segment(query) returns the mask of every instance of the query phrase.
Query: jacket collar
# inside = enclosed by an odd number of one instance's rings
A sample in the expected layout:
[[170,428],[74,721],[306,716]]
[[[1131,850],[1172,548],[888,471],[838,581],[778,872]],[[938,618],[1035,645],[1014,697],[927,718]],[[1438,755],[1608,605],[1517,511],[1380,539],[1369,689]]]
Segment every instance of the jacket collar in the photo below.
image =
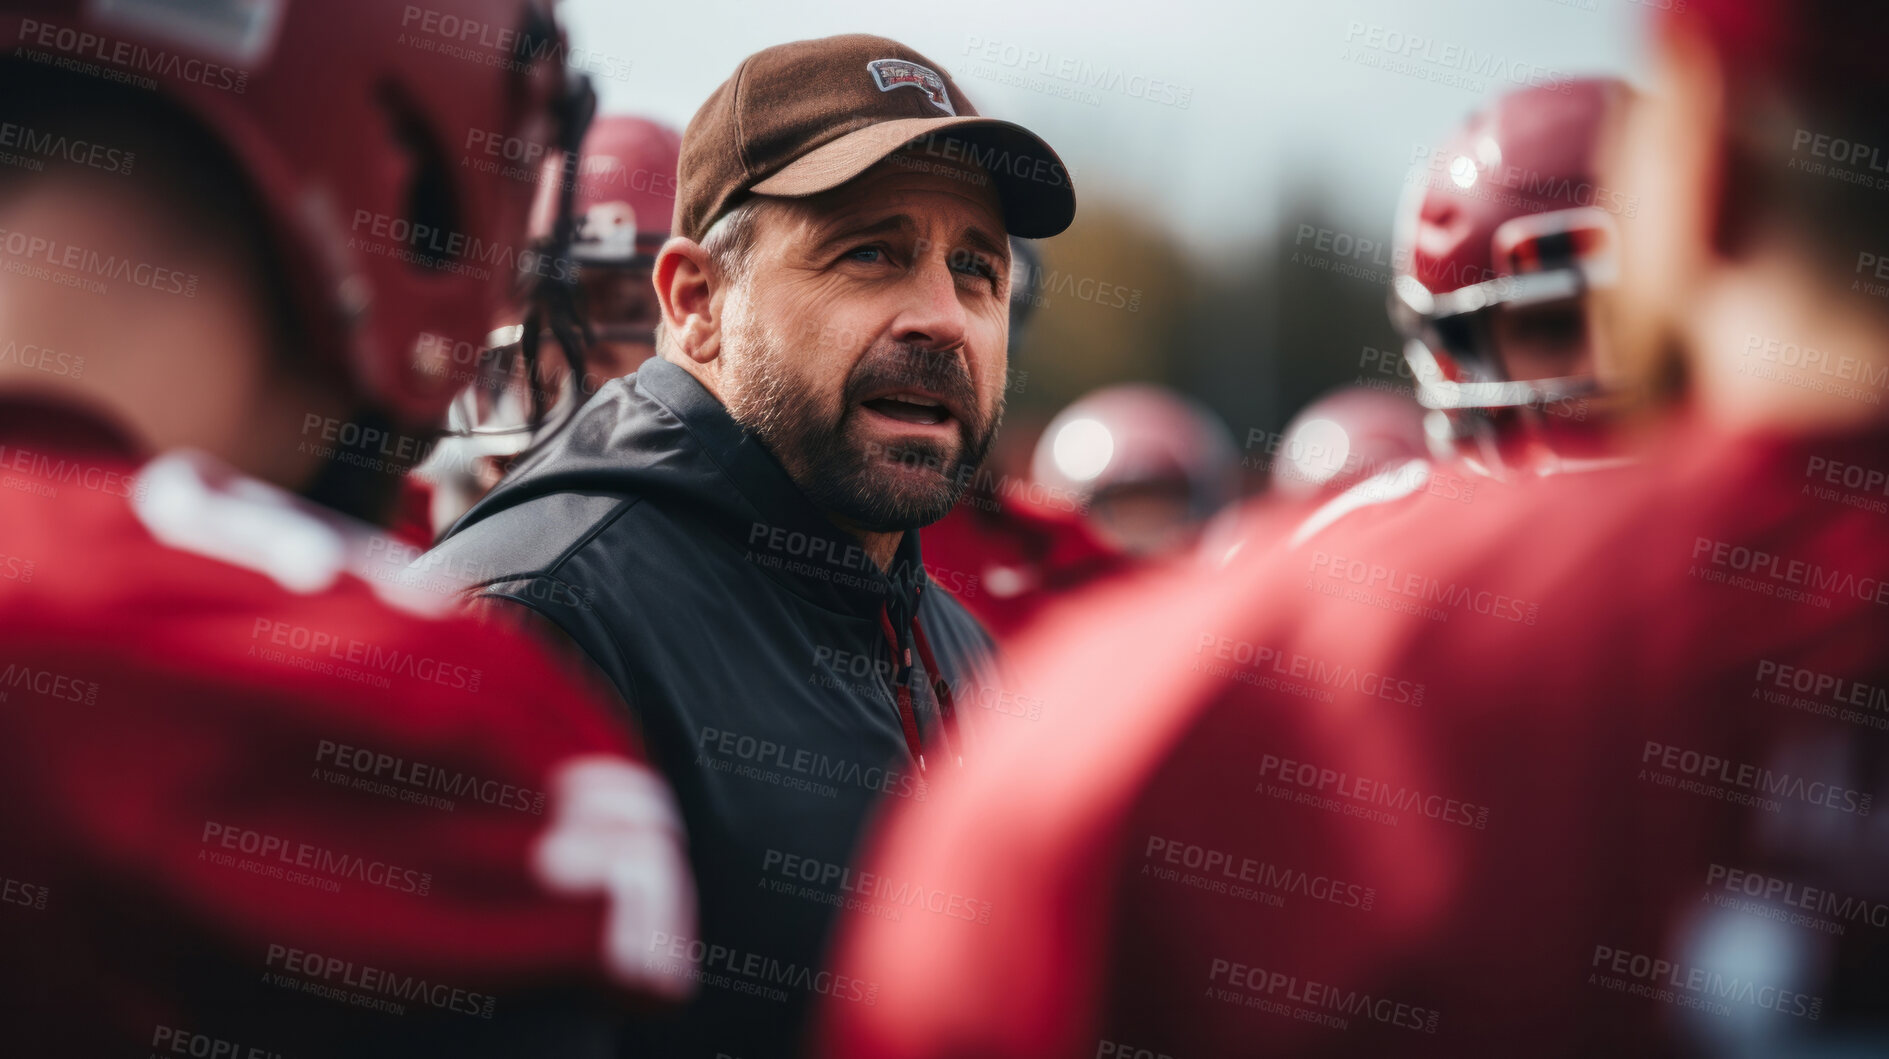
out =
[[883,609],[902,627],[915,615],[918,595],[927,582],[917,530],[905,532],[888,572],[874,565],[857,538],[837,526],[814,506],[774,456],[755,437],[737,424],[723,405],[683,368],[662,359],[651,359],[627,381],[674,415],[746,502],[721,530],[759,567],[797,593],[825,607],[876,620]]

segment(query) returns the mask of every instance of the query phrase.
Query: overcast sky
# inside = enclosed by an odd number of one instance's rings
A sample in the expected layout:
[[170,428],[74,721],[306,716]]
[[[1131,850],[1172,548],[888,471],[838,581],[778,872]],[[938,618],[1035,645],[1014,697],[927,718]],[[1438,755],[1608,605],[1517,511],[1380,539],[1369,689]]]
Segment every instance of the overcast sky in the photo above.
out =
[[845,32],[871,32],[899,39],[946,68],[982,113],[1021,122],[1045,137],[1069,164],[1080,196],[1131,201],[1172,226],[1185,241],[1208,253],[1231,249],[1272,223],[1280,192],[1295,176],[1326,181],[1342,210],[1387,219],[1417,146],[1440,139],[1489,92],[1533,80],[1597,72],[1638,76],[1645,7],[1630,0],[1312,0],[1308,2],[1181,0],[1084,0],[1080,3],[973,0],[936,4],[855,0],[795,0],[789,3],[701,0],[656,5],[609,0],[565,0],[561,8],[576,47],[593,51],[605,110],[639,112],[681,125],[745,55],[775,43]]

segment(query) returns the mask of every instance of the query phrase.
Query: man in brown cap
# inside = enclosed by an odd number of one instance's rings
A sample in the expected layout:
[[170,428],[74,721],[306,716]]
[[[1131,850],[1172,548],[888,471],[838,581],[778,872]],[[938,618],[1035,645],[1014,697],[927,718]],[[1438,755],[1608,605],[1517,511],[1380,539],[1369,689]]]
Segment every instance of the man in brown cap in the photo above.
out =
[[878,985],[827,973],[820,965],[836,908],[902,917],[988,914],[973,895],[941,895],[921,881],[862,878],[848,868],[862,823],[881,797],[925,798],[929,779],[962,761],[967,713],[1000,706],[973,681],[990,643],[969,613],[927,578],[915,530],[947,513],[987,450],[1002,412],[1008,322],[1009,236],[1041,238],[1063,231],[1075,213],[1070,177],[1050,147],[1021,127],[980,116],[942,68],[894,41],[859,34],[784,45],[749,56],[701,108],[683,135],[674,232],[657,257],[653,286],[662,310],[657,359],[600,389],[558,437],[519,465],[424,562],[474,575],[472,593],[488,611],[520,617],[568,643],[616,689],[680,798],[700,890],[700,936],[664,938],[647,954],[650,967],[694,978],[698,996],[679,1021],[637,1026],[626,1055],[792,1055],[809,1005],[826,998],[873,1004]]
[[880,38],[858,35],[781,46],[750,57],[694,117],[684,142],[675,231],[657,263],[656,285],[665,310],[660,345],[774,453],[822,510],[859,534],[878,565],[887,566],[903,531],[942,518],[988,447],[1000,413],[1005,369],[1009,257],[1005,235],[1045,236],[1066,228],[1075,208],[1067,174],[1046,145],[1018,126],[979,117],[950,80],[916,53]]

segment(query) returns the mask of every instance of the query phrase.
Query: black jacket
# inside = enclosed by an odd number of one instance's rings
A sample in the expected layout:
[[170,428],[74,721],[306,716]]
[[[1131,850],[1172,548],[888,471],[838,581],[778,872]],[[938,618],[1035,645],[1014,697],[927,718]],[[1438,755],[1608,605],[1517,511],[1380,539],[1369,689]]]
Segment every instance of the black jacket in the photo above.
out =
[[[925,576],[917,532],[907,532],[889,573],[811,505],[777,461],[686,371],[660,359],[600,389],[557,440],[525,462],[463,518],[421,563],[471,579],[473,595],[527,606],[560,626],[615,684],[682,805],[700,897],[700,946],[684,938],[649,955],[667,963],[700,959],[699,993],[680,1018],[639,1023],[624,1055],[794,1055],[810,1009],[828,997],[871,1003],[876,986],[820,973],[836,908],[859,899],[895,904],[903,895],[859,893],[846,869],[871,808],[884,796],[923,798],[927,773],[957,767],[964,727],[939,718],[975,708],[974,672],[988,656],[990,641],[973,617]],[[902,716],[911,718],[926,768],[911,755]],[[946,687],[934,687],[926,655],[935,659]]]

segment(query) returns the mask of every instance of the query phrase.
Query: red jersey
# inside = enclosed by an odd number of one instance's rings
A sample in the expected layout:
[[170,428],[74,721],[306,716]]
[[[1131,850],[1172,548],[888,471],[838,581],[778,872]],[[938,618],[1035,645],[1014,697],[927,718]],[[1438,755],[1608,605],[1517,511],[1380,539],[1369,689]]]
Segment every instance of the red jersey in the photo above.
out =
[[690,936],[693,892],[670,796],[609,713],[520,638],[469,619],[415,612],[424,595],[386,575],[357,576],[377,544],[291,496],[182,453],[140,464],[107,427],[71,410],[9,404],[0,415],[0,799],[9,820],[0,837],[1,1024],[30,1054],[434,1054],[542,1043],[547,1011],[575,995],[679,996],[688,984],[644,969],[645,951],[665,936]]
[[1000,644],[1008,642],[1054,603],[1085,587],[1138,565],[1102,542],[1076,511],[1061,511],[1006,499],[984,490],[968,494],[945,518],[921,531],[927,573],[968,608]]
[[431,511],[436,489],[433,483],[416,474],[408,473],[402,480],[392,524],[389,528],[389,535],[396,541],[423,552],[436,541],[431,519]]
[[832,1005],[824,1045],[839,1056],[1571,1055],[1799,1052],[1814,1042],[1879,1048],[1889,957],[1889,843],[1876,799],[1889,785],[1889,508],[1887,436],[1728,437],[1688,427],[1639,467],[1479,489],[1471,503],[1441,497],[1356,511],[1295,547],[1247,548],[1225,569],[1178,579],[1155,595],[1118,593],[1019,647],[1017,681],[1044,700],[1040,723],[993,732],[980,763],[922,804],[901,807],[877,840],[869,871],[981,904],[982,921],[932,915],[854,920],[840,946],[839,971],[881,983],[875,1006]]

